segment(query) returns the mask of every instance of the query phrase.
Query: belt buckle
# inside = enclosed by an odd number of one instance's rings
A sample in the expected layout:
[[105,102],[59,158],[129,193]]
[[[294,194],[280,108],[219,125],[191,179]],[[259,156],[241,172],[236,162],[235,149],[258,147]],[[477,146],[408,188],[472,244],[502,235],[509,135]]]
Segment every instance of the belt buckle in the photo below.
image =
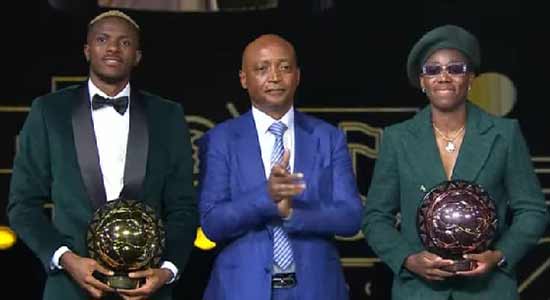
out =
[[275,288],[291,288],[296,286],[296,277],[295,273],[284,273],[282,274],[276,274],[272,276],[272,287]]

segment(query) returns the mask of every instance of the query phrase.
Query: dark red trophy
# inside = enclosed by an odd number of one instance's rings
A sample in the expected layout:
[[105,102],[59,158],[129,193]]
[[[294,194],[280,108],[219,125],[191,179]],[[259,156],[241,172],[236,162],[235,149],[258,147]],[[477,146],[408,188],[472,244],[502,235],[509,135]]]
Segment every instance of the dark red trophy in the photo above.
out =
[[444,181],[431,189],[424,197],[417,216],[417,225],[421,240],[427,250],[440,256],[445,259],[451,259],[455,261],[454,265],[443,268],[451,272],[472,270],[477,266],[475,261],[464,259],[462,254],[473,253],[480,253],[487,250],[495,235],[498,222],[494,203],[487,192],[479,185],[471,182],[460,180]]

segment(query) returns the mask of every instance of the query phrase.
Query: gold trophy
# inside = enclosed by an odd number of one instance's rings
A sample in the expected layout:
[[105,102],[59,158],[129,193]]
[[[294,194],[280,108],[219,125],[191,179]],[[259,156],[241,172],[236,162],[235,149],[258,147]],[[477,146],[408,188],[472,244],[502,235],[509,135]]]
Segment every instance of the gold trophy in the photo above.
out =
[[107,202],[95,212],[90,223],[87,235],[87,243],[90,256],[108,269],[114,271],[114,275],[110,276],[102,275],[96,277],[110,287],[124,289],[133,289],[139,287],[144,281],[140,278],[129,278],[128,273],[153,267],[159,267],[162,252],[165,245],[165,232],[161,219],[157,217],[154,210],[141,201],[120,199]]

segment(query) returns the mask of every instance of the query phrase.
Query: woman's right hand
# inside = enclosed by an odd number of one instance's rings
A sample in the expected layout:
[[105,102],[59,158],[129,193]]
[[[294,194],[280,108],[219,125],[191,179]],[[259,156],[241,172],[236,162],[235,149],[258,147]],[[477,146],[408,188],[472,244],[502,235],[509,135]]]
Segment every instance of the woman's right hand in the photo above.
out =
[[437,255],[427,251],[424,251],[408,256],[405,262],[404,266],[410,271],[414,273],[427,280],[434,281],[441,281],[447,278],[455,276],[455,273],[446,271],[440,268],[445,266],[449,266],[453,265],[453,261],[451,260],[444,259]]

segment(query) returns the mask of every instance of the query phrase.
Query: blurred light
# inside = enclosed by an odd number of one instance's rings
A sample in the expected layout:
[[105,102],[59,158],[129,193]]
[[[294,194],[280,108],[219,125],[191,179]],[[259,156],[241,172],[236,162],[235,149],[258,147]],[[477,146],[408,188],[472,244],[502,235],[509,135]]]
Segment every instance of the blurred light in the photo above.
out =
[[200,226],[197,230],[197,235],[194,244],[197,248],[204,250],[209,250],[213,249],[216,245],[217,244],[213,242],[207,238],[203,231],[201,227]]
[[15,244],[16,240],[16,236],[15,232],[10,229],[9,227],[5,226],[0,226],[0,250],[5,250],[10,248]]
[[468,99],[490,113],[499,116],[504,116],[511,112],[517,102],[517,90],[512,80],[505,75],[498,73],[490,72],[480,74],[475,78],[468,95]]

